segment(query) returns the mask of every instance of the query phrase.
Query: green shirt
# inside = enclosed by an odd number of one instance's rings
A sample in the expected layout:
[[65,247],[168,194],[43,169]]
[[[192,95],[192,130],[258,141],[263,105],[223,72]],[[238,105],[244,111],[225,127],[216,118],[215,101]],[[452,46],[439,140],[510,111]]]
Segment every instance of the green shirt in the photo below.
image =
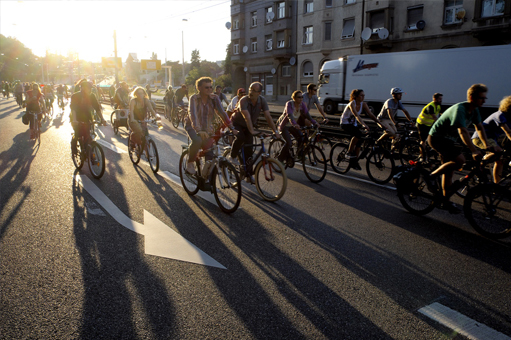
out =
[[452,106],[443,113],[433,124],[429,134],[435,137],[442,137],[451,139],[456,141],[459,136],[458,129],[460,128],[467,127],[471,124],[477,124],[481,122],[481,117],[478,108],[475,108],[470,114],[468,111],[470,103],[466,102],[462,102]]

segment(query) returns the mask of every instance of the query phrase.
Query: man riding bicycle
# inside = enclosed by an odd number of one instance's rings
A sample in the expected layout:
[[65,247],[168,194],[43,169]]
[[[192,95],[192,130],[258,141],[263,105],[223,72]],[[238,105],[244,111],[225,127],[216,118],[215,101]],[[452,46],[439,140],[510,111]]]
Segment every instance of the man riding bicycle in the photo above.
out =
[[[76,144],[80,137],[84,136],[87,144],[92,141],[92,137],[90,134],[90,129],[93,122],[92,110],[94,110],[99,117],[102,117],[101,112],[101,108],[95,95],[93,95],[91,91],[93,84],[84,78],[78,81],[74,88],[80,87],[80,91],[74,93],[71,98],[71,102],[70,106],[71,110],[71,116],[70,118],[72,126],[75,132],[72,143],[72,152],[77,153]],[[106,126],[106,122],[103,119],[102,123]]]
[[117,104],[117,109],[126,110],[124,109],[129,109],[129,87],[127,83],[125,82],[120,82],[120,87],[116,90],[114,98],[114,103]]
[[[209,149],[213,143],[213,139],[209,137],[215,133],[213,124],[215,113],[222,118],[224,124],[232,130],[234,129],[233,125],[223,108],[218,97],[213,94],[212,79],[208,77],[201,77],[196,82],[196,87],[198,92],[190,97],[189,106],[189,113],[186,121],[185,128],[192,142],[189,148],[189,158],[186,167],[186,172],[192,174],[196,173],[194,165],[199,149]],[[206,160],[213,160],[213,152],[211,149],[206,155]]]
[[401,102],[402,95],[404,92],[401,88],[397,87],[391,89],[390,94],[391,92],[392,97],[385,102],[380,112],[377,117],[386,130],[378,140],[378,142],[386,138],[392,138],[392,144],[394,145],[396,141],[397,132],[397,128],[398,124],[396,120],[396,117],[398,110],[401,110],[405,115],[408,121],[412,122],[410,115],[406,109],[403,106]]

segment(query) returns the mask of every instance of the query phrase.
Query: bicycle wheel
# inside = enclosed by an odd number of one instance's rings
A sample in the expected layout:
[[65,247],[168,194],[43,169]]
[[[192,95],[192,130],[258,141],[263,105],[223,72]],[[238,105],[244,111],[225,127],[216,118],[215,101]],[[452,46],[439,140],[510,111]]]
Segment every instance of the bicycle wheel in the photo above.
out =
[[179,126],[180,120],[180,114],[179,110],[174,109],[171,115],[171,119],[172,125],[176,128],[180,127]]
[[147,143],[147,158],[153,172],[154,173],[158,172],[159,168],[159,157],[157,149],[155,142],[151,139],[149,139]]
[[332,146],[330,154],[330,164],[334,171],[338,173],[343,174],[348,172],[350,168],[350,162],[348,154],[349,144],[345,142],[337,142]]
[[[83,166],[85,158],[84,155],[84,151],[81,143],[73,137],[71,141],[71,143],[72,159],[75,166],[79,171]],[[73,152],[73,149],[75,149],[75,152]]]
[[[285,141],[281,139],[275,139],[270,142],[268,149],[268,153],[270,157],[276,160],[278,160],[279,159],[282,152],[282,150],[285,144]],[[281,171],[281,167],[277,167],[272,170],[277,172]]]
[[232,213],[238,209],[240,203],[242,191],[241,181],[238,173],[235,169],[233,165],[226,161],[224,161],[212,170],[211,179],[213,193],[216,201],[221,210],[226,213]]
[[390,152],[382,148],[375,148],[369,155],[367,159],[366,166],[366,170],[369,177],[372,181],[378,184],[384,184],[390,181],[393,175],[394,161],[391,156]]
[[[313,145],[318,146],[323,152],[325,156],[326,157],[330,157],[331,151],[333,144],[331,140],[327,137],[323,135],[317,135],[315,139],[313,141]],[[325,160],[328,163],[330,159],[329,158]]]
[[504,187],[494,184],[489,183],[479,185],[469,190],[464,201],[464,213],[471,226],[482,235],[492,239],[499,239],[511,236],[511,192]]
[[417,215],[424,215],[432,211],[435,207],[434,194],[428,190],[423,174],[418,173],[416,177],[411,180],[409,184],[402,188],[398,186],[397,194],[400,201],[404,208],[411,213]]
[[322,150],[318,146],[311,145],[307,146],[301,159],[304,173],[309,180],[314,183],[319,183],[325,178],[327,170],[327,165],[325,156]]
[[115,121],[115,117],[116,113],[114,110],[111,115],[111,117],[110,121],[113,128],[115,134],[117,135],[119,131],[119,128],[116,126]]
[[138,164],[140,160],[141,152],[142,154],[141,146],[137,143],[132,145],[132,134],[131,132],[128,138],[128,150],[129,156],[133,164]]
[[257,163],[254,174],[255,177],[256,187],[259,194],[264,200],[272,202],[276,201],[282,198],[287,188],[287,176],[285,172],[284,167],[280,162],[273,158],[269,157],[263,157],[262,160]]
[[399,156],[401,164],[402,165],[410,165],[410,161],[414,161],[420,158],[420,153],[421,149],[420,146],[419,141],[415,141],[407,140],[407,142],[403,141],[399,150]]
[[[184,150],[180,158],[179,165],[179,174],[183,188],[190,195],[195,195],[199,190],[197,175],[191,175],[186,172],[186,168],[188,161],[188,156],[189,152],[188,150]],[[195,170],[198,171],[199,163],[197,160],[195,163]]]
[[101,178],[104,173],[105,169],[105,158],[104,153],[101,147],[97,142],[93,141],[90,145],[88,161],[90,171],[93,177],[97,179]]

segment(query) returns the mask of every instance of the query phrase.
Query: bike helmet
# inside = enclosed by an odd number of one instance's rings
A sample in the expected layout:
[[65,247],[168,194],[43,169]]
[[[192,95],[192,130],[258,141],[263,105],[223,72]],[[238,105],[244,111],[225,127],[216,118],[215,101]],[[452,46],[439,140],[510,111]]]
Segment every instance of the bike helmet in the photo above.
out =
[[404,92],[401,88],[397,87],[396,88],[392,88],[390,92],[392,94],[390,95],[397,94],[404,93]]

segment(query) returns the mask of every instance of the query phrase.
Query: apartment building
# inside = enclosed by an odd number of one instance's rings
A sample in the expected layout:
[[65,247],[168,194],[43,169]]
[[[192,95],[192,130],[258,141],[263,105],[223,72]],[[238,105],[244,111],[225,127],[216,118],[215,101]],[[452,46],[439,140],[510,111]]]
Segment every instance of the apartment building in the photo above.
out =
[[511,43],[511,0],[309,0],[285,1],[233,0],[231,7],[232,22],[233,62],[235,67],[234,85],[258,80],[265,84],[265,95],[272,99],[287,99],[295,89],[305,90],[307,84],[317,82],[319,71],[324,62],[354,54],[363,54],[507,44]]

